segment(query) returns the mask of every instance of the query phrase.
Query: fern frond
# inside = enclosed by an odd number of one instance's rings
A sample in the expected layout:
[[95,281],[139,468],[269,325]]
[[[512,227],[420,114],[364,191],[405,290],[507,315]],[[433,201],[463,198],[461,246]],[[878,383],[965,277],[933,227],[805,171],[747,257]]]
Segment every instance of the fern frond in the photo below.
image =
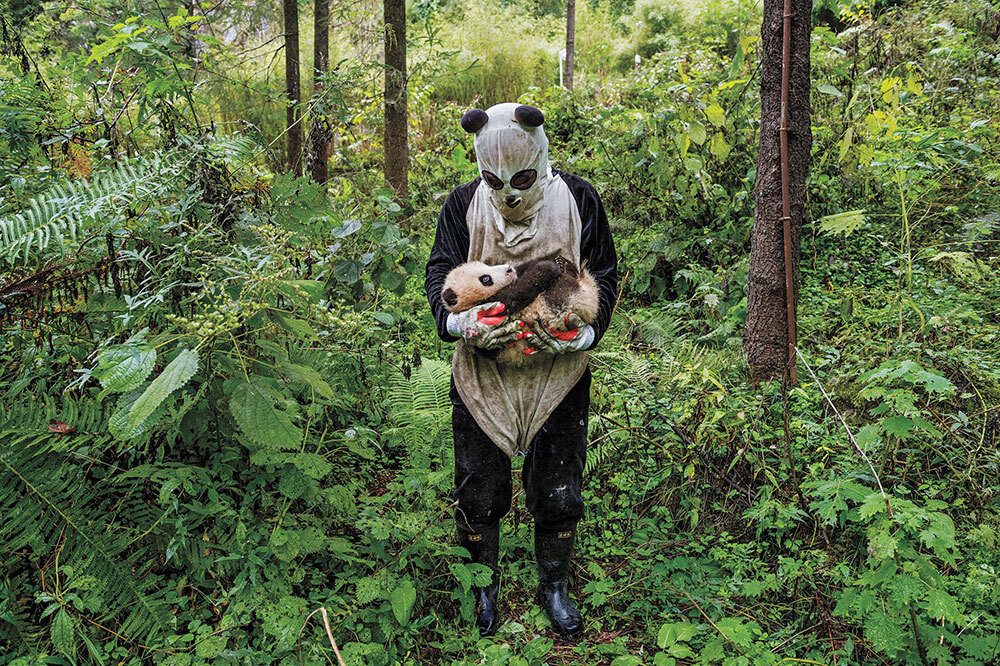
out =
[[676,317],[667,313],[656,313],[649,319],[636,323],[636,332],[650,347],[663,348],[683,338],[683,330],[684,323]]
[[[102,588],[103,609],[90,618],[137,642],[148,642],[150,636],[165,637],[172,629],[166,589],[153,589],[158,577],[147,575],[158,560],[146,547],[134,544],[122,527],[109,521],[108,516],[119,515],[111,506],[120,499],[91,481],[80,458],[66,455],[84,445],[92,452],[111,441],[86,432],[59,434],[33,424],[13,424],[8,420],[0,429],[0,560],[11,573],[25,557],[46,559],[58,550],[60,563],[71,566],[75,576],[92,576]],[[0,640],[18,637],[20,641],[40,629],[23,624],[0,629]],[[72,413],[63,410],[56,413],[74,428],[91,422],[89,410],[80,410],[86,421],[76,423]]]
[[186,164],[186,158],[175,156],[167,158],[155,156],[123,163],[111,171],[95,175],[89,180],[65,180],[56,184],[47,192],[34,198],[19,212],[12,216],[0,217],[0,251],[11,264],[21,256],[26,260],[32,251],[43,252],[55,242],[64,254],[67,241],[75,241],[80,234],[100,232],[107,229],[127,211],[170,192],[184,171],[181,165]]
[[260,148],[260,141],[244,135],[229,135],[227,136],[217,136],[212,138],[208,148],[210,154],[220,158],[229,165],[241,165],[254,159]]
[[438,360],[424,359],[413,369],[409,380],[401,375],[394,376],[388,391],[390,419],[394,426],[393,433],[399,435],[407,446],[418,446],[432,443],[447,434],[450,423],[451,403],[449,395],[450,383],[450,365]]

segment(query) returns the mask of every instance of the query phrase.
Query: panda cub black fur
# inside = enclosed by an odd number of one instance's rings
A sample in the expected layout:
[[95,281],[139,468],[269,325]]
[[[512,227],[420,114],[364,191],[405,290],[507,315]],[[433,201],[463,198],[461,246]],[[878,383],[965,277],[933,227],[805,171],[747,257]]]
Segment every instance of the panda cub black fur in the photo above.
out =
[[[442,299],[448,312],[462,312],[481,304],[496,301],[505,305],[502,315],[523,320],[528,326],[537,321],[545,322],[553,331],[566,331],[568,314],[574,313],[586,324],[593,323],[598,311],[598,291],[595,281],[585,267],[578,270],[575,265],[564,257],[559,256],[552,260],[544,259],[528,261],[517,266],[503,265],[490,266],[478,261],[466,262],[455,267],[447,275],[442,292]],[[519,339],[514,346],[498,351],[497,362],[509,365],[523,365],[535,359],[530,341]]]

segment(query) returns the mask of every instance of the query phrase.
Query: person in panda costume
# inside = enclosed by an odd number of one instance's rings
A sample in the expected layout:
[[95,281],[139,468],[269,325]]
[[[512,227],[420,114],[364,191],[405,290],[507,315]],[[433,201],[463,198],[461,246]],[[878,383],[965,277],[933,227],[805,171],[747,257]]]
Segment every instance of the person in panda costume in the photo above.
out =
[[[584,512],[582,481],[586,455],[591,376],[587,357],[606,331],[616,302],[617,258],[606,214],[595,187],[580,177],[550,168],[543,114],[538,108],[505,102],[484,110],[472,109],[463,116],[461,126],[473,135],[480,177],[454,188],[443,205],[426,271],[426,293],[442,340],[457,341],[452,363],[452,397],[458,542],[470,552],[472,561],[490,567],[494,573],[491,585],[474,589],[480,634],[492,635],[498,627],[500,521],[509,510],[512,502],[511,457],[524,452],[522,477],[527,508],[535,520],[534,544],[539,574],[538,598],[559,634],[576,635],[583,631],[583,620],[570,598],[567,580],[577,524]],[[597,313],[590,324],[577,326],[575,335],[550,330],[540,322],[525,322],[512,315],[494,316],[498,303],[485,303],[463,312],[448,312],[441,293],[448,272],[463,262],[516,265],[535,259],[566,257],[578,269],[584,265],[597,284],[599,295]],[[527,365],[498,364],[497,351],[527,337],[534,343],[527,353],[545,354]]]

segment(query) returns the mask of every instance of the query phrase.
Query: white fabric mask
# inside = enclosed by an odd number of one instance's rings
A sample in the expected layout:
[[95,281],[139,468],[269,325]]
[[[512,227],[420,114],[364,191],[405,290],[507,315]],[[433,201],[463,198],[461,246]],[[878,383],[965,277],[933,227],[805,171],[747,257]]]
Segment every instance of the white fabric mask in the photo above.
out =
[[[545,190],[552,176],[548,158],[548,140],[541,125],[543,118],[539,110],[513,103],[501,103],[489,108],[485,113],[489,119],[475,130],[474,144],[479,169],[485,185],[490,188],[490,201],[506,222],[529,224],[544,202]],[[515,112],[519,109],[521,123],[515,117]],[[534,127],[525,120],[537,122]]]

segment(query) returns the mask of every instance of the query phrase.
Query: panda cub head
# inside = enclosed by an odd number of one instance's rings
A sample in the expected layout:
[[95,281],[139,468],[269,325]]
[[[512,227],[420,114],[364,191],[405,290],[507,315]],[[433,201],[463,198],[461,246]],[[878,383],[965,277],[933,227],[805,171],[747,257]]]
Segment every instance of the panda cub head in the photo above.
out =
[[499,290],[515,281],[517,274],[513,266],[507,264],[490,266],[478,261],[464,263],[452,269],[446,278],[442,292],[442,299],[447,310],[451,312],[462,312],[488,300]]

